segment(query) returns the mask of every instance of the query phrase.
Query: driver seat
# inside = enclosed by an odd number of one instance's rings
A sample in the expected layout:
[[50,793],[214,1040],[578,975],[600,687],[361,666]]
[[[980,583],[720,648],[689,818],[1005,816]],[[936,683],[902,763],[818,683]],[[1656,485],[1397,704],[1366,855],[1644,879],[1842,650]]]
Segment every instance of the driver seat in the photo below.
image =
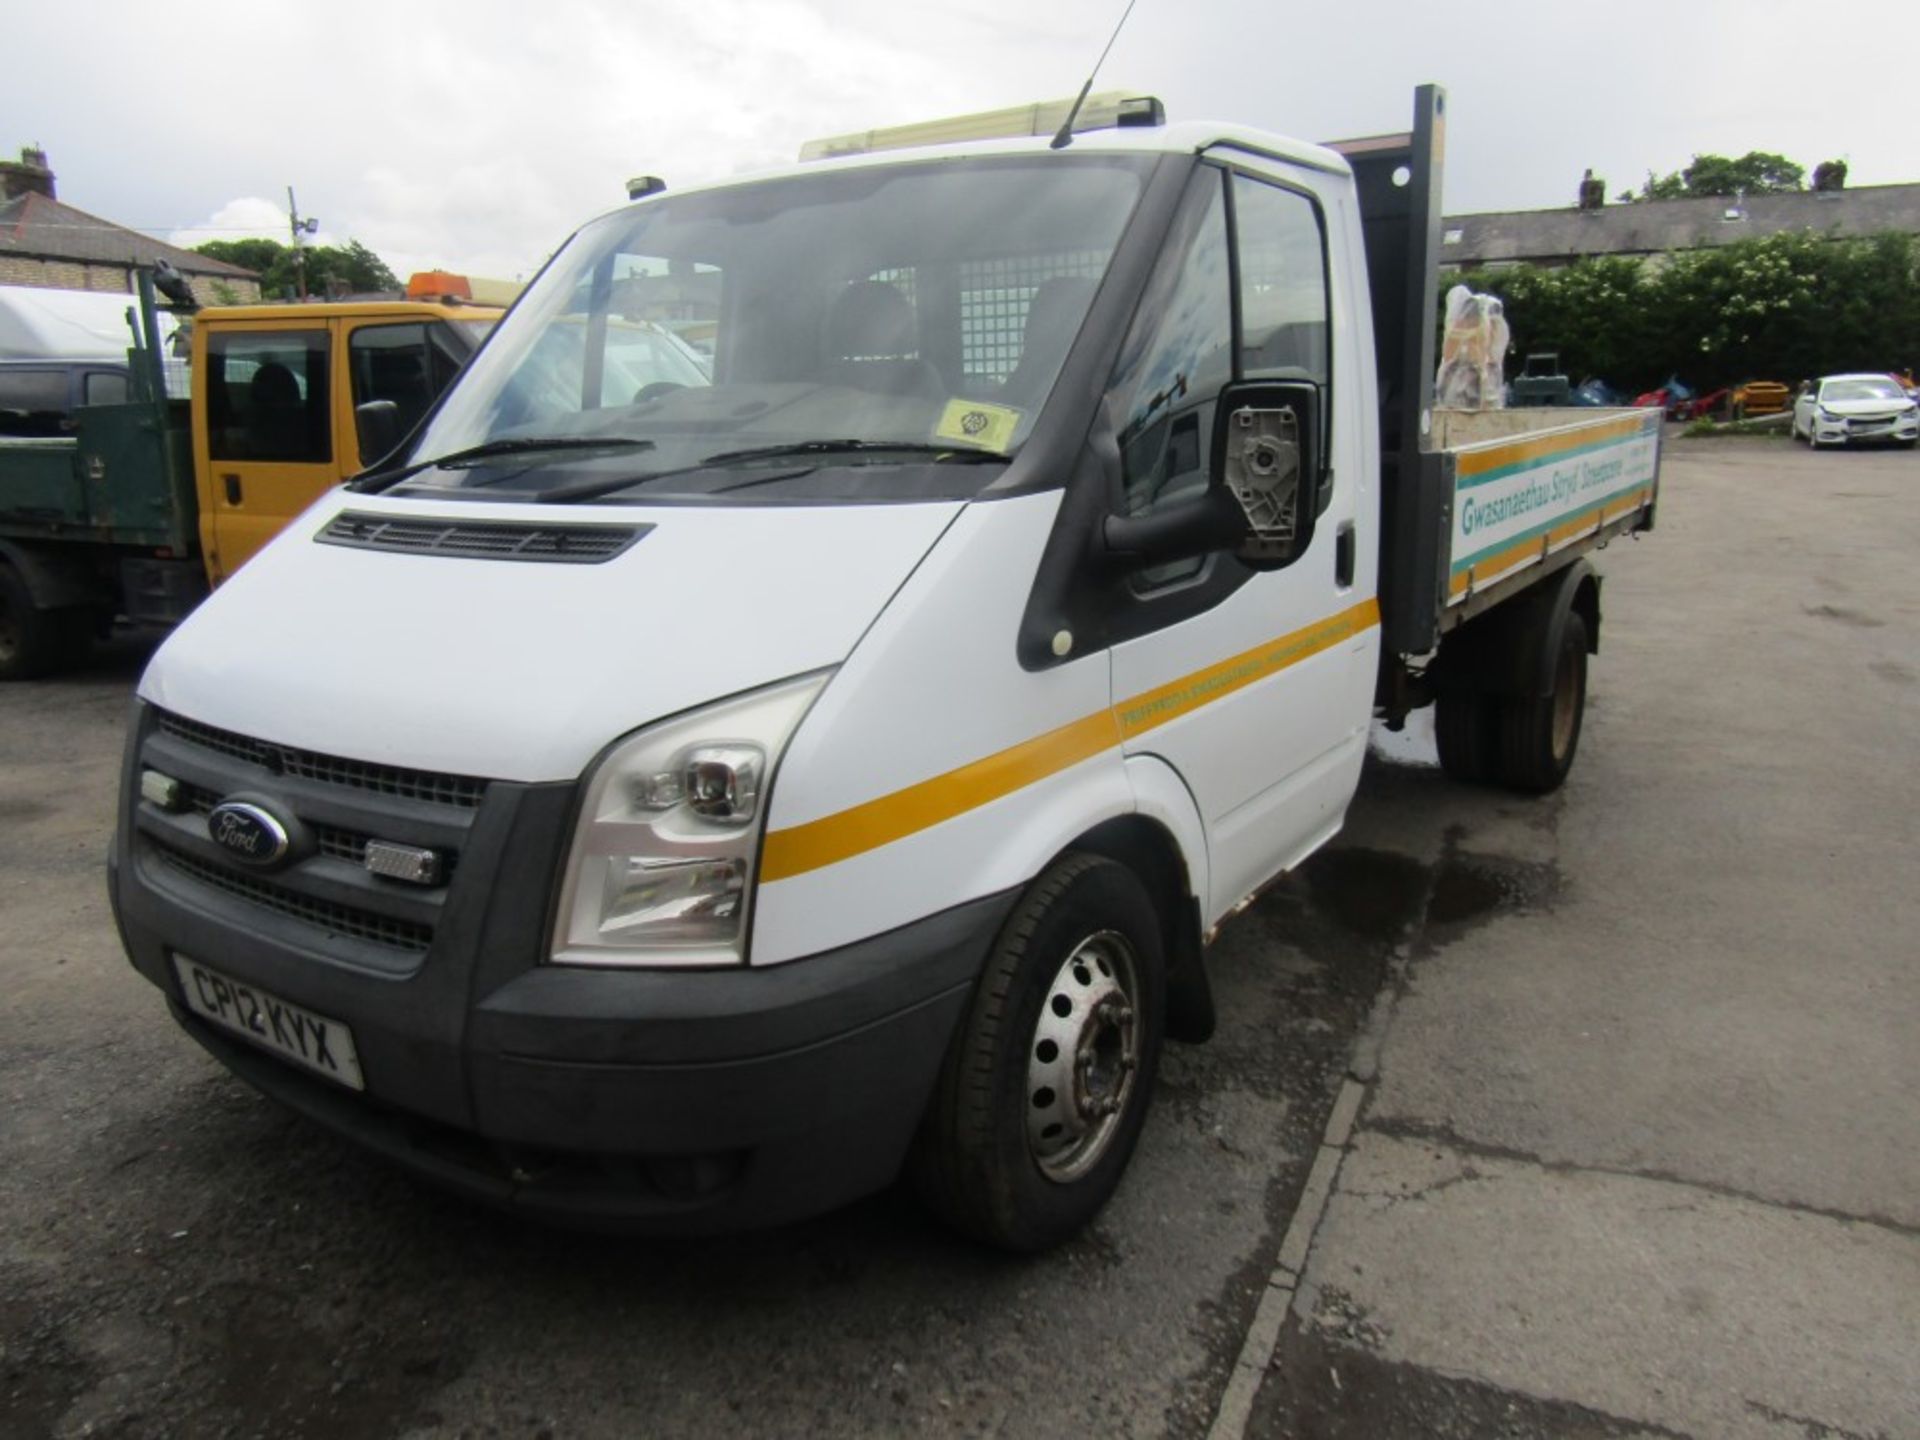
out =
[[894,285],[868,280],[850,283],[836,299],[828,317],[827,340],[829,359],[825,374],[829,383],[882,394],[941,399],[948,393],[937,368],[919,356],[914,308]]

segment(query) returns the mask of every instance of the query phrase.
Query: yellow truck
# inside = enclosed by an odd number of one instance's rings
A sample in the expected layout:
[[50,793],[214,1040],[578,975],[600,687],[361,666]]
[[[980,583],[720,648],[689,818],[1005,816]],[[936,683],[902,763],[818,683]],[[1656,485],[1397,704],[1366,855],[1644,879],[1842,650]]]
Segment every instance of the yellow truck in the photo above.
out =
[[411,430],[469,357],[502,309],[442,300],[373,301],[207,308],[192,314],[186,365],[163,348],[152,276],[142,273],[139,301],[126,312],[132,326],[124,398],[48,418],[23,438],[0,436],[0,680],[31,678],[84,653],[92,638],[115,623],[167,627],[180,619],[321,493],[369,465]]

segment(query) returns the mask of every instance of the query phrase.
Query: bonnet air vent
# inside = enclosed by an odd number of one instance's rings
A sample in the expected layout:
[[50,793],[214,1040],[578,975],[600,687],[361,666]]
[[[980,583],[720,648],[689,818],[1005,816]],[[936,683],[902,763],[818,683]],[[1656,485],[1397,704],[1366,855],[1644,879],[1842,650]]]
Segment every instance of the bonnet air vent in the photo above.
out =
[[598,564],[616,557],[652,529],[652,525],[620,526],[545,525],[533,523],[483,522],[345,512],[334,518],[315,538],[317,542],[373,550],[455,557],[555,563]]

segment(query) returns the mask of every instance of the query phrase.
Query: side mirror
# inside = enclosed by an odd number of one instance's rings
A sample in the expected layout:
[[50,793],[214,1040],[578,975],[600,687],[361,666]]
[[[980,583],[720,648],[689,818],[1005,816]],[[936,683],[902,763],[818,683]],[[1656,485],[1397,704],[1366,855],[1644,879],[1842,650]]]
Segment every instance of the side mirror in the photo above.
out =
[[1111,555],[1142,567],[1226,551],[1256,570],[1280,569],[1302,555],[1311,541],[1315,522],[1330,498],[1330,477],[1323,460],[1320,387],[1309,382],[1279,381],[1229,385],[1216,402],[1208,488],[1196,496],[1140,516],[1107,516],[1102,531],[1103,548]]
[[369,468],[396,448],[402,438],[397,404],[390,400],[370,400],[355,407],[356,428],[362,465]]

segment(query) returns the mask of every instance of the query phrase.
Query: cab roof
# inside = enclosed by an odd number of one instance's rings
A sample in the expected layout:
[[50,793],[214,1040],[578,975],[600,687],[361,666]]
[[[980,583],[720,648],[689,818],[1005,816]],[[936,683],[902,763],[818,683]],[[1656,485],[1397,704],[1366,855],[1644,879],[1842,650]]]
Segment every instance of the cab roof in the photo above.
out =
[[505,313],[504,307],[464,302],[392,300],[348,300],[205,307],[195,313],[195,318],[228,321],[284,321],[304,319],[352,318],[428,318],[458,320],[496,320]]
[[815,159],[738,174],[682,187],[671,186],[630,204],[643,205],[678,194],[701,192],[828,171],[876,168],[943,160],[1026,155],[1147,154],[1197,154],[1213,150],[1230,150],[1340,176],[1352,175],[1348,161],[1335,150],[1252,127],[1217,121],[1196,120],[1152,126],[1127,126],[1076,132],[1069,148],[1053,151],[1049,137],[1028,135],[886,149]]

